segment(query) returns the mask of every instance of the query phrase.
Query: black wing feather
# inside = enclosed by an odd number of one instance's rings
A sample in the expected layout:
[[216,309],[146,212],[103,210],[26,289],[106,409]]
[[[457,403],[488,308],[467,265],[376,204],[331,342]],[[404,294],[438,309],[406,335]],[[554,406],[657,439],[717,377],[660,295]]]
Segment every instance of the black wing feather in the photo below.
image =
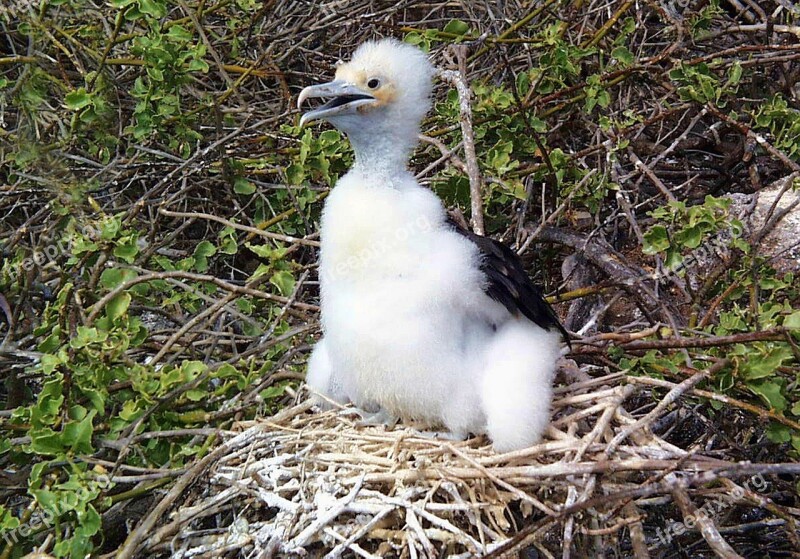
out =
[[569,344],[569,336],[554,311],[544,298],[541,290],[531,282],[518,256],[504,244],[491,238],[478,235],[459,226],[454,220],[448,219],[454,230],[474,243],[480,250],[482,256],[481,269],[489,280],[485,291],[492,299],[502,304],[514,315],[521,314],[542,328],[549,330],[554,327],[560,331],[565,341]]

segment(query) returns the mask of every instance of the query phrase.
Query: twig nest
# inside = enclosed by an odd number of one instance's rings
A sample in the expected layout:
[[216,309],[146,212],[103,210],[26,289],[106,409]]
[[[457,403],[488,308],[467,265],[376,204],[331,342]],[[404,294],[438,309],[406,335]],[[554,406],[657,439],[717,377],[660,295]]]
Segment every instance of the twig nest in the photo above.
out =
[[[463,441],[445,440],[409,427],[360,426],[351,408],[319,412],[304,401],[268,419],[238,424],[239,432],[226,432],[225,453],[207,469],[205,480],[184,493],[168,524],[146,542],[146,548],[178,558],[203,556],[248,557],[253,555],[283,557],[337,557],[344,553],[362,556],[422,557],[426,556],[471,557],[506,551],[521,530],[540,546],[550,530],[558,537],[606,530],[610,533],[635,523],[640,531],[644,514],[630,499],[630,495],[645,494],[655,504],[657,495],[670,493],[679,478],[681,488],[692,488],[692,479],[727,466],[732,463],[688,453],[653,435],[649,427],[661,414],[648,414],[636,419],[626,407],[632,395],[650,384],[618,373],[599,378],[580,380],[556,390],[553,418],[544,440],[533,448],[497,455],[483,436]],[[673,384],[672,398],[683,390]]]

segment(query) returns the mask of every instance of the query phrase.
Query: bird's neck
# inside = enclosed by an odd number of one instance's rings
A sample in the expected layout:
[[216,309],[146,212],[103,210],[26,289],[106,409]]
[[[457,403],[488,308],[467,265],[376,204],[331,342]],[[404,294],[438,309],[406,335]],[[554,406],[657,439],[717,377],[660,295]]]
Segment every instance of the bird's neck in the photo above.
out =
[[365,176],[382,177],[389,177],[404,174],[407,170],[407,163],[417,141],[416,132],[411,130],[401,131],[395,129],[389,132],[376,134],[370,133],[351,132],[348,136],[355,152],[355,161],[353,170]]

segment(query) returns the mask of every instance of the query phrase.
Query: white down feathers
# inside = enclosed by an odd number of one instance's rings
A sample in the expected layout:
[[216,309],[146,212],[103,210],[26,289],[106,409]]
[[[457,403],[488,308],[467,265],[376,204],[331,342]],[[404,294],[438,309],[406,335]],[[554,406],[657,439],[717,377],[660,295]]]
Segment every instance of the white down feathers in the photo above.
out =
[[322,339],[316,345],[309,362],[307,381],[312,390],[336,401],[446,427],[455,434],[487,433],[498,451],[515,450],[537,443],[549,420],[552,381],[560,349],[560,333],[541,328],[524,317],[515,316],[485,293],[488,279],[482,270],[479,247],[448,225],[442,203],[431,191],[420,186],[404,166],[405,158],[416,139],[409,139],[407,128],[415,130],[428,107],[432,67],[419,50],[390,40],[361,45],[350,64],[380,75],[401,92],[388,110],[381,107],[366,113],[358,126],[359,113],[330,121],[348,134],[356,152],[356,166],[339,180],[326,201],[322,218],[320,263]]

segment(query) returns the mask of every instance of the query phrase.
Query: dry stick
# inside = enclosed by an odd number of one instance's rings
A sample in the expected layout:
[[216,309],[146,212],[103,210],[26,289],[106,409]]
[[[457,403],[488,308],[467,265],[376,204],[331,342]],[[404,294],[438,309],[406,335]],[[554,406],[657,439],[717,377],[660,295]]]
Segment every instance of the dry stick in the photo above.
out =
[[315,247],[320,247],[320,242],[299,237],[295,237],[266,231],[253,227],[235,223],[226,219],[211,214],[190,212],[179,212],[168,210],[164,208],[159,208],[159,213],[166,216],[175,217],[204,219],[217,222],[226,226],[269,239]]
[[584,48],[596,45],[616,23],[623,14],[634,4],[634,0],[626,0],[626,1],[594,35],[591,39],[582,45]]
[[[94,304],[86,322],[86,326],[91,326],[99,313],[109,302],[120,293],[129,289],[135,285],[146,282],[173,278],[212,283],[221,289],[240,294],[253,296],[283,303],[287,303],[289,299],[285,297],[275,295],[251,288],[234,285],[213,276],[181,271],[166,271],[146,274],[133,278],[122,283],[101,298],[98,302]],[[314,312],[319,310],[317,306],[296,302],[294,306],[303,310]]]
[[[148,550],[153,550],[155,546],[169,537],[179,533],[181,526],[185,526],[192,521],[197,522],[210,516],[216,515],[223,511],[223,506],[231,501],[234,497],[238,496],[235,489],[229,488],[215,495],[201,506],[179,508],[177,513],[170,516],[170,522],[158,528],[153,535],[149,537],[149,541]],[[217,557],[221,556],[219,548],[212,557]],[[271,505],[275,503],[268,503]]]
[[[758,60],[762,63],[772,60],[768,58],[757,59],[755,55],[759,53],[766,53],[766,55],[778,52],[788,51],[791,53],[797,51],[798,47],[796,44],[778,45],[772,44],[770,45],[742,45],[722,50],[714,50],[712,54],[700,56],[682,61],[685,66],[695,66],[701,63],[712,61],[716,59],[728,59],[733,63],[734,61],[746,63],[754,59]],[[728,29],[724,33],[728,34]]]
[[555,517],[557,513],[540,501],[532,497],[519,489],[512,484],[506,482],[491,473],[490,469],[472,459],[463,452],[457,449],[454,445],[447,443],[446,446],[451,452],[459,456],[471,465],[480,470],[493,482],[509,491],[519,499],[530,504],[541,511],[550,516]]
[[176,482],[167,494],[155,507],[128,537],[119,549],[116,555],[116,559],[132,559],[145,538],[151,533],[156,524],[187,487],[197,479],[210,464],[237,447],[245,445],[253,435],[249,432],[245,432],[223,444],[203,458],[179,479]]
[[[518,21],[513,24],[507,29],[498,35],[496,40],[502,40],[507,38],[512,34],[529,23],[534,18],[544,11],[551,4],[556,0],[545,0],[529,13]],[[470,57],[471,60],[476,58],[483,54],[489,50],[489,46],[484,46]]]
[[[208,52],[216,63],[219,75],[228,87],[228,90],[232,90],[234,86],[233,81],[224,68],[223,62],[207,35],[203,26],[199,20],[197,14],[186,4],[185,0],[177,0],[180,6],[191,20],[196,30],[206,47]],[[241,105],[247,104],[238,92],[236,94]]]
[[364,480],[364,475],[362,475],[347,495],[338,500],[336,504],[331,506],[314,521],[288,543],[287,547],[291,549],[299,548],[303,546],[319,531],[338,516],[347,510],[362,488]]
[[459,71],[445,70],[440,72],[440,77],[454,85],[457,91],[459,99],[460,123],[463,137],[467,171],[470,185],[471,211],[471,221],[474,232],[480,235],[484,235],[485,231],[482,206],[482,183],[476,153],[470,99],[470,91],[466,81],[466,73],[463,62],[464,55],[463,48],[459,47],[455,50],[459,60]]
[[[535,480],[558,477],[576,476],[590,474],[604,474],[608,475],[620,472],[635,471],[639,472],[650,471],[662,471],[675,465],[675,459],[626,458],[599,462],[594,459],[572,464],[568,463],[556,463],[534,466],[513,466],[497,467],[489,469],[492,474],[501,479],[517,478],[533,484]],[[398,481],[413,483],[423,480],[439,480],[443,471],[450,475],[463,479],[485,479],[485,472],[472,467],[441,467],[437,466],[420,468],[402,468],[390,473],[375,472],[366,474],[367,483],[378,483]],[[688,468],[707,469],[713,466],[726,471],[732,467],[723,461],[693,458],[685,460]],[[800,472],[800,464],[792,464],[788,466]]]
[[[766,410],[757,406],[720,394],[695,388],[690,391],[691,395],[718,401],[728,405],[748,411],[763,419],[776,421],[800,432],[800,423],[794,421],[784,416],[770,410]],[[676,386],[674,383],[667,381],[646,377],[629,377],[629,381],[637,383],[668,388],[672,388]]]
[[[537,239],[542,228],[551,224],[566,208],[575,194],[581,191],[583,186],[597,173],[597,169],[591,169],[584,175],[576,186],[571,189],[560,205],[545,219],[541,221],[535,230],[529,234],[524,242],[517,251],[517,255],[522,255],[533,241]],[[559,297],[567,295],[563,293]],[[563,302],[563,299],[558,300]]]
[[334,559],[340,557],[343,551],[353,544],[359,539],[373,529],[382,519],[393,511],[393,508],[387,508],[373,516],[374,517],[348,538],[339,544],[323,557],[323,559]]
[[[562,559],[570,559],[573,538],[575,517],[573,515],[569,515],[564,523],[562,542]],[[565,501],[564,508],[569,508],[576,502],[578,493],[576,487],[570,483],[567,494],[567,497]]]
[[788,526],[786,530],[787,535],[795,549],[800,549],[800,539],[797,532],[797,519],[792,516],[790,512],[779,506],[771,499],[747,488],[739,485],[725,478],[722,482],[730,493],[734,493],[741,492],[744,499],[754,504],[760,508],[764,509],[784,520]]
[[783,197],[792,187],[796,179],[800,176],[800,172],[796,171],[783,179],[784,183],[775,199],[771,205],[765,217],[765,222],[759,231],[753,235],[753,244],[757,247],[770,232],[777,226],[780,221],[800,204],[800,195],[796,196],[795,200],[789,203],[787,207],[782,208],[776,212],[778,205]]
[[735,290],[739,288],[741,284],[741,280],[736,280],[719,295],[713,299],[706,312],[697,325],[697,329],[701,330],[707,326],[709,322],[714,316],[716,310],[722,302],[726,300]]
[[717,107],[710,103],[705,106],[709,112],[719,119],[731,125],[747,136],[748,139],[754,140],[769,153],[778,159],[794,172],[800,172],[800,164],[794,161],[782,152],[773,146],[761,135],[755,132],[748,126],[734,119],[720,111]]
[[[789,463],[775,464],[764,464],[739,463],[728,466],[719,467],[703,471],[691,477],[681,479],[679,483],[686,487],[709,484],[721,478],[758,474],[764,475],[789,474],[800,474],[800,464]],[[674,490],[676,483],[675,479],[671,479],[617,492],[612,494],[599,496],[584,502],[578,503],[561,512],[562,516],[570,515],[590,508],[608,504],[618,501],[644,497]],[[513,537],[485,557],[498,559],[506,557],[508,552],[516,548],[532,533],[536,530],[536,525],[523,528]]]
[[641,160],[631,148],[628,148],[628,154],[630,159],[636,168],[646,175],[650,181],[661,191],[670,202],[676,202],[677,198],[672,193],[648,166],[643,162]]
[[419,133],[418,138],[424,142],[429,143],[437,147],[441,154],[441,157],[431,163],[424,169],[414,176],[418,180],[426,175],[432,170],[444,162],[449,160],[454,167],[464,174],[468,174],[467,168],[463,161],[453,152],[463,144],[463,141],[451,151],[442,141]]
[[[570,462],[574,463],[579,461],[588,449],[609,427],[615,412],[619,407],[636,390],[632,384],[614,389],[615,395],[606,402],[606,408],[594,427],[582,440],[575,454]],[[587,501],[595,489],[597,477],[593,475],[588,481],[582,494],[578,498],[577,489],[574,485],[570,485],[567,500],[564,508],[569,508],[577,502]],[[565,523],[564,532],[564,548],[562,558],[569,559],[574,523],[575,519],[574,515],[569,515]]]
[[714,336],[703,338],[676,338],[672,337],[658,340],[639,340],[620,344],[627,351],[637,351],[655,349],[671,349],[694,348],[714,347],[759,341],[784,341],[789,331],[782,327],[777,327],[770,330],[729,335],[725,336]]
[[668,147],[649,162],[649,167],[654,168],[665,158],[669,156],[687,137],[694,129],[697,124],[707,113],[707,109],[705,107],[697,113],[689,123],[684,130]]
[[[735,32],[762,32],[767,30],[767,24],[754,24],[752,25],[741,25],[727,28],[723,31],[712,34],[707,37],[709,39],[724,35],[728,35]],[[800,26],[786,25],[771,25],[770,27],[774,32],[781,33],[792,34],[796,36],[800,39]]]
[[691,501],[688,494],[684,488],[680,487],[676,487],[672,492],[673,498],[678,505],[684,517],[684,519],[689,516],[693,517],[700,530],[703,537],[714,552],[720,557],[727,559],[743,559],[723,538],[709,516],[702,514],[698,514],[698,509]]
[[664,410],[678,399],[683,393],[692,388],[702,380],[713,375],[729,364],[729,359],[722,359],[715,362],[712,366],[705,370],[698,372],[678,385],[671,389],[653,410],[632,424],[625,428],[615,436],[609,444],[605,453],[609,458],[618,445],[634,432],[649,424],[662,414]]
[[631,542],[635,559],[648,559],[650,557],[646,542],[646,538],[642,523],[643,514],[639,510],[635,503],[631,501],[623,507],[623,513],[629,517],[638,519],[629,525],[629,529]]
[[588,260],[599,268],[634,298],[638,306],[647,319],[654,323],[658,322],[654,316],[655,307],[661,306],[665,311],[663,302],[644,281],[651,279],[651,274],[629,262],[604,239],[594,239],[574,233],[563,228],[545,227],[540,230],[539,236],[541,241],[559,243],[582,252]]
[[[426,535],[417,517],[411,508],[406,508],[406,522],[418,539],[424,549],[425,553],[428,557],[435,557],[436,553],[435,549],[429,538]],[[414,547],[412,543],[409,540],[409,548]]]
[[[214,152],[227,143],[246,129],[246,121],[240,127],[205,147],[197,150],[187,159],[180,165],[174,169],[157,182],[155,186],[147,191],[133,205],[124,219],[124,223],[128,224],[135,218],[139,211],[146,206],[146,202],[151,198],[159,194],[172,183],[174,177],[198,159],[203,160],[210,153]],[[189,170],[185,176],[189,176],[203,167],[199,166]]]
[[147,364],[151,366],[155,366],[178,340],[186,333],[208,317],[214,315],[238,297],[237,293],[230,293],[194,316],[173,333],[167,341],[162,346],[157,353]]

